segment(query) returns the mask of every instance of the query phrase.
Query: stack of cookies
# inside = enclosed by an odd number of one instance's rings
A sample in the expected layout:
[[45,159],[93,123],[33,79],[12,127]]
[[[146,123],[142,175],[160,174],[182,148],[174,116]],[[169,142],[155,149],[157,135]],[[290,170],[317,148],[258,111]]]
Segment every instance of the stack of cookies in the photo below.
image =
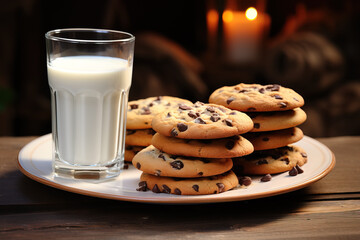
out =
[[194,104],[181,104],[178,108],[162,112],[153,118],[152,127],[157,132],[152,139],[152,144],[135,155],[132,162],[135,167],[143,172],[141,176],[138,190],[145,191],[149,189],[156,193],[160,192],[181,195],[195,195],[220,193],[232,189],[238,185],[238,178],[231,170],[233,166],[232,158],[246,155],[253,152],[253,146],[249,141],[240,135],[249,131],[253,128],[253,123],[250,117],[238,111],[234,111],[222,106],[214,104],[206,104],[198,102]]
[[300,128],[295,127],[301,124],[306,120],[306,114],[301,108],[304,104],[304,99],[297,93],[291,89],[276,85],[244,84],[242,83],[234,86],[225,86],[214,91],[209,98],[209,102],[222,105],[229,108],[247,113],[253,119],[253,129],[248,133],[244,135],[254,146],[254,153],[244,157],[234,158],[234,170],[238,175],[249,174],[261,175],[264,174],[269,176],[263,180],[268,181],[273,174],[289,171],[290,175],[295,175],[302,172],[300,167],[307,162],[307,156],[303,149],[297,146],[291,144],[303,139],[303,133]]
[[144,99],[135,100],[128,103],[127,121],[126,127],[125,154],[124,158],[126,162],[131,162],[135,154],[144,148],[151,144],[151,140],[155,132],[151,127],[151,123],[154,116],[162,112],[172,108],[177,108],[181,104],[193,104],[189,101],[184,99],[168,96],[158,96],[156,97],[151,97]]

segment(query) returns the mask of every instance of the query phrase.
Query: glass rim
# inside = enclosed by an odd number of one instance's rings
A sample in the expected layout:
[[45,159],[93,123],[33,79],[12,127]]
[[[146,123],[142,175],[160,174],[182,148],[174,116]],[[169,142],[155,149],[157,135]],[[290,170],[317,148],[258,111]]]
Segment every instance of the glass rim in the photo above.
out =
[[[90,28],[65,28],[61,29],[57,29],[48,31],[45,35],[46,39],[52,40],[59,41],[74,43],[103,43],[130,42],[135,40],[135,36],[127,32],[115,30],[106,29]],[[107,39],[95,39],[97,40],[87,39],[75,38],[63,37],[55,36],[55,34],[61,33],[64,32],[83,32],[104,33],[113,33],[127,35],[123,38]]]

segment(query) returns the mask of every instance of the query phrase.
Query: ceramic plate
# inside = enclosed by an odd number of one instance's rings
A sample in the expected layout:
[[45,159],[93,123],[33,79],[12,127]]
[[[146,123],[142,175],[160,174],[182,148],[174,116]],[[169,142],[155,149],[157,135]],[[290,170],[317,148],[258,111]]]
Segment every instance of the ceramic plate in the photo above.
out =
[[267,182],[260,182],[260,177],[252,177],[252,184],[247,187],[240,187],[220,194],[193,196],[183,196],[161,193],[157,194],[150,191],[144,192],[137,191],[139,179],[141,172],[132,166],[125,170],[116,178],[101,182],[94,182],[83,180],[63,178],[55,176],[52,170],[52,143],[51,134],[47,134],[36,139],[29,143],[20,151],[18,160],[19,168],[25,175],[34,180],[47,185],[63,190],[80,194],[102,198],[128,201],[154,203],[178,203],[182,204],[197,203],[207,203],[222,202],[246,200],[271,196],[293,191],[307,186],[319,180],[328,174],[333,168],[335,164],[335,158],[333,154],[326,146],[314,139],[306,136],[300,141],[295,144],[303,148],[308,153],[308,162],[302,168],[305,172],[293,177],[285,173],[274,175],[271,181]]

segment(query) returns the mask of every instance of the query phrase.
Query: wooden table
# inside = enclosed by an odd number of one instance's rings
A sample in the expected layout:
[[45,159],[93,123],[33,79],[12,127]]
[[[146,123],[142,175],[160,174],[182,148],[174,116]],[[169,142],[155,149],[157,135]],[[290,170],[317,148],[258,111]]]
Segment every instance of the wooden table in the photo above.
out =
[[334,151],[337,162],[333,171],[323,179],[301,190],[277,196],[247,201],[209,204],[189,205],[163,205],[136,203],[101,199],[74,194],[46,186],[32,180],[23,175],[17,168],[17,156],[20,149],[35,137],[0,137],[0,239],[113,239],[249,239],[360,239],[360,137],[342,137],[317,139]]

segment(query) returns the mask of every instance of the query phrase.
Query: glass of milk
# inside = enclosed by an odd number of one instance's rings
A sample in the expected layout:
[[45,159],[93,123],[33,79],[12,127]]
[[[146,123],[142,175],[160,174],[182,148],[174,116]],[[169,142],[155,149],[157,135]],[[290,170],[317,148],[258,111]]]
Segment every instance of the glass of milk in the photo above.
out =
[[74,178],[87,179],[105,179],[115,177],[119,175],[124,163],[124,147],[128,94],[131,85],[135,37],[129,33],[111,30],[74,28],[75,29],[62,29],[46,32],[47,67],[49,84],[51,93],[52,115],[53,163],[53,168],[56,175]]

